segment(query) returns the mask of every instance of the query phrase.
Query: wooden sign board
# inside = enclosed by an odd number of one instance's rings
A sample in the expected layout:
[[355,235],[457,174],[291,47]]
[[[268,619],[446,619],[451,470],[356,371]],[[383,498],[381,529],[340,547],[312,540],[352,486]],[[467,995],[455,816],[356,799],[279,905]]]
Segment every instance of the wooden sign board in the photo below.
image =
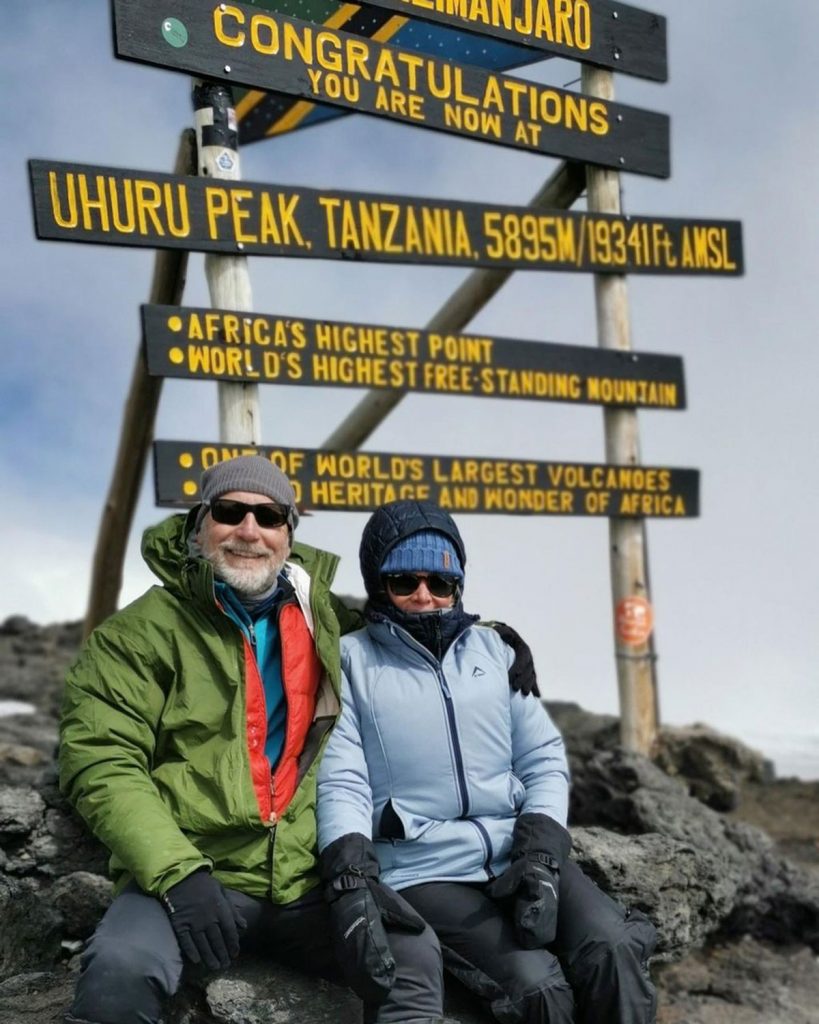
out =
[[530,208],[247,182],[233,182],[38,160],[29,162],[37,237],[42,239],[257,255],[589,272],[738,275],[744,266],[740,222],[594,214],[566,211],[535,211]]
[[[340,0],[255,0],[254,7],[276,11],[359,36],[376,39],[382,43],[496,71],[511,70],[544,59],[545,53],[501,40],[482,37],[453,28],[408,18],[374,6],[360,6]],[[239,131],[240,146],[350,115],[351,111],[278,93],[235,87],[233,91]]]
[[114,0],[116,52],[118,56],[213,79],[284,93],[422,127],[515,148],[660,177],[669,177],[669,117],[412,51],[390,47],[370,39],[240,4],[197,0]]
[[699,515],[699,472],[691,469],[575,463],[540,462],[535,460],[439,456],[354,451],[344,452],[263,446],[235,446],[187,441],[155,441],[154,446],[156,501],[161,506],[187,507],[199,501],[198,484],[202,471],[221,461],[243,454],[258,454],[270,459],[290,477],[300,509],[371,512],[384,502],[401,499],[431,500],[456,513],[630,517],[687,518]]
[[685,395],[682,361],[679,357],[461,334],[444,334],[403,327],[351,323],[222,310],[143,305],[142,320],[148,370],[151,375],[203,380],[383,389],[443,394],[666,409],[684,409]]
[[643,78],[664,82],[668,79],[666,18],[638,8],[605,0],[368,0],[368,5],[427,21],[498,39]]

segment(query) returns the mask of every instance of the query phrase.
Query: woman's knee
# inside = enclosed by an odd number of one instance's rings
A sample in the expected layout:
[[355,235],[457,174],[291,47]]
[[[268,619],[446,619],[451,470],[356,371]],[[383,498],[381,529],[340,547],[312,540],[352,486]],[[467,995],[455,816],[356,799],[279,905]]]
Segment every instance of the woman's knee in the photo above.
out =
[[377,1019],[380,1024],[391,1024],[395,1021],[435,1019],[442,1015],[443,1001],[443,964],[440,944],[433,930],[428,925],[420,935],[394,931],[389,931],[389,942],[396,965],[394,984],[387,999],[370,1019]]
[[573,982],[581,982],[585,975],[597,969],[603,964],[614,964],[626,969],[636,966],[644,968],[653,952],[657,942],[657,933],[652,923],[640,911],[626,911],[622,919],[616,922],[609,921],[589,934],[584,942],[573,952],[564,965]]
[[608,926],[596,934],[592,934],[564,967],[574,989],[580,1009],[578,1021],[596,1021],[601,1015],[612,1024],[650,1024],[654,1019],[656,1008],[656,994],[648,972],[649,961],[657,942],[657,932],[651,922],[639,911],[628,911],[618,927]]
[[504,996],[492,1002],[492,1010],[495,1017],[506,1024],[574,1024],[574,999],[572,990],[557,960],[546,954],[536,957],[527,951],[518,958],[514,977],[506,979],[503,984]]

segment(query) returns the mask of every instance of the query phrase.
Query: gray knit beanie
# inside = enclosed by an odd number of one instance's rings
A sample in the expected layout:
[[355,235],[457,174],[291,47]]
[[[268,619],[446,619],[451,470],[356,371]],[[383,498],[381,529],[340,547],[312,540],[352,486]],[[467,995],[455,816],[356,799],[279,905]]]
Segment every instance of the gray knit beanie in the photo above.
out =
[[288,526],[291,533],[297,528],[299,518],[294,491],[286,475],[268,459],[258,455],[236,457],[218,463],[203,472],[201,477],[200,490],[202,501],[196,516],[194,533],[198,532],[212,502],[229,492],[240,491],[260,494],[288,508]]

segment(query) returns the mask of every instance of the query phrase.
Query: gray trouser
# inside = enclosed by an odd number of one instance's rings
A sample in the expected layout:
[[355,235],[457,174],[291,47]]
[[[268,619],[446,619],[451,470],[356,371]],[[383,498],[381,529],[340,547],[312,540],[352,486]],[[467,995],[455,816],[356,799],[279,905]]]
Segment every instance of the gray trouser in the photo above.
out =
[[[131,884],[112,903],[85,949],[70,1018],[91,1024],[158,1024],[167,1001],[181,986],[183,959],[168,917],[160,902]],[[249,925],[242,933],[242,950],[256,949],[276,961],[336,980],[341,980],[331,951],[329,914],[319,889],[315,889],[299,900],[282,906],[229,889],[226,893]],[[441,1017],[443,997],[443,971],[440,948],[430,928],[420,935],[389,931],[389,942],[396,964],[396,981],[386,1001],[377,1006],[365,1006],[365,1020],[378,1024],[431,1020]]]
[[560,874],[557,938],[547,949],[522,949],[508,912],[484,893],[484,886],[445,882],[425,884],[401,890],[401,894],[433,928],[441,942],[445,968],[479,997],[502,1024],[653,1024],[656,1017],[656,994],[647,973],[647,961],[656,943],[656,930],[641,912],[628,912],[592,883],[573,862],[567,862]]

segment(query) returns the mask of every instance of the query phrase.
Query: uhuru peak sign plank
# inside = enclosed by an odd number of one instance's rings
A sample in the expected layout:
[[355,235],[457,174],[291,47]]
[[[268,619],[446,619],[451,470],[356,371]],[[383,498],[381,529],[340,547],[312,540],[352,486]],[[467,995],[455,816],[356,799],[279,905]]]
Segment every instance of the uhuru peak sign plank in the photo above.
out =
[[368,0],[369,5],[486,36],[524,45],[548,53],[579,60],[621,72],[664,82],[667,78],[666,19],[650,12],[606,0]]
[[37,237],[45,239],[258,255],[367,260],[387,262],[623,273],[656,273],[736,275],[742,273],[741,227],[738,222],[593,214],[564,211],[534,211],[530,208],[245,182],[231,182],[110,168],[34,160],[29,162]]
[[680,409],[686,405],[681,358],[677,357],[461,334],[444,334],[401,327],[349,323],[220,310],[146,305],[141,308],[149,374],[160,376],[283,384],[356,387],[595,404]]
[[362,37],[239,4],[178,0],[114,0],[116,55],[198,75],[284,93],[479,140],[660,177],[669,176],[669,117],[423,54],[391,47]]
[[156,499],[159,506],[190,506],[199,500],[198,479],[203,469],[238,454],[261,454],[283,469],[292,483],[301,508],[371,511],[384,502],[400,499],[431,500],[450,510],[479,513],[680,518],[699,515],[699,472],[693,469],[544,462],[529,460],[359,452],[343,452],[262,446],[242,447],[195,442],[159,441],[154,443]]

